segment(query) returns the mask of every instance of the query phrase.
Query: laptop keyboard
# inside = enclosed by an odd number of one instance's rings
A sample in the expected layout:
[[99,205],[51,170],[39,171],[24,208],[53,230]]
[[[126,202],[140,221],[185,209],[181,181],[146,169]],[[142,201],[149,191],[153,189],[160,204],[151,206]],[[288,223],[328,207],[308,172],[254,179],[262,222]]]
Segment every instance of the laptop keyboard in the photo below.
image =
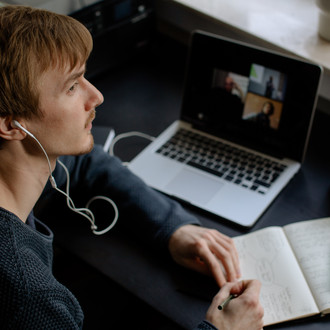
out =
[[287,166],[279,163],[260,156],[218,141],[213,140],[200,134],[189,131],[181,128],[177,133],[156,151],[157,153],[215,175],[235,184],[259,193],[265,194]]

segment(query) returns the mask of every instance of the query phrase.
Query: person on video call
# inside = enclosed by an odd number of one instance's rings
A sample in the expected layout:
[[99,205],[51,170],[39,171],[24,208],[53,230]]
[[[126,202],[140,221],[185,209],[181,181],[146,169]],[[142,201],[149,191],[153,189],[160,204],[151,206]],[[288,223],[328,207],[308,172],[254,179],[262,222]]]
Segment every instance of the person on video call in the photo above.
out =
[[270,128],[271,124],[271,120],[270,118],[274,113],[274,105],[272,102],[266,101],[263,105],[262,110],[257,114],[256,118],[256,122],[258,125],[259,126],[263,128]]
[[266,83],[265,96],[265,97],[270,98],[272,98],[274,89],[273,78],[274,77],[270,76]]
[[[154,244],[166,249],[177,263],[205,274],[211,274],[221,289],[214,298],[203,321],[198,325],[198,329],[262,329],[263,310],[259,302],[260,283],[256,281],[238,281],[239,273],[238,257],[232,240],[218,231],[201,227],[198,220],[183,210],[179,204],[151,189],[135,176],[116,158],[105,153],[100,146],[93,146],[91,124],[95,116],[95,110],[103,101],[103,95],[85,79],[86,62],[92,49],[91,35],[82,24],[70,17],[23,6],[5,6],[0,8],[0,194],[0,245],[1,249],[0,270],[0,329],[77,329],[83,327],[83,313],[78,302],[71,292],[57,281],[52,274],[52,231],[34,216],[33,209],[39,198],[51,201],[54,194],[60,194],[54,187],[64,190],[67,181],[65,172],[58,162],[59,157],[70,173],[70,194],[88,200],[91,196],[100,195],[111,197],[118,206],[121,221],[127,221],[130,228]],[[230,294],[238,294],[223,311],[219,311],[217,307]],[[225,270],[225,277],[220,262]]]
[[244,103],[244,94],[242,89],[239,85],[230,75],[227,75],[224,80],[222,85],[217,85],[211,88],[210,92],[209,103],[209,112],[210,120],[215,124],[224,122],[231,121],[235,122],[240,120],[242,115]]
[[269,101],[267,101],[263,103],[261,110],[257,113],[255,113],[251,116],[250,116],[249,120],[255,122],[258,126],[259,127],[263,129],[267,129],[271,128],[271,119],[270,117],[274,114],[275,108],[273,103]]

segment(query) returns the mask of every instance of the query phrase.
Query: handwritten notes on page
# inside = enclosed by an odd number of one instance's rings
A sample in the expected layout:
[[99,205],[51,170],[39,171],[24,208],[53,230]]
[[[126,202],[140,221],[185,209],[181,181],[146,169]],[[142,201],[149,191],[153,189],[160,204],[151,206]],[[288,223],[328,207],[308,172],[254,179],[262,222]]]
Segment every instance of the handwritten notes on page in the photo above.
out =
[[269,227],[261,230],[234,238],[235,243],[239,253],[241,269],[244,279],[259,279],[262,284],[261,294],[260,299],[265,311],[264,324],[267,325],[281,322],[289,320],[319,313],[318,309],[311,292],[284,232],[281,227]]
[[313,293],[320,310],[324,312],[330,312],[325,310],[330,309],[330,219],[318,219],[291,224],[284,227],[286,234],[291,243],[293,249],[300,266]]

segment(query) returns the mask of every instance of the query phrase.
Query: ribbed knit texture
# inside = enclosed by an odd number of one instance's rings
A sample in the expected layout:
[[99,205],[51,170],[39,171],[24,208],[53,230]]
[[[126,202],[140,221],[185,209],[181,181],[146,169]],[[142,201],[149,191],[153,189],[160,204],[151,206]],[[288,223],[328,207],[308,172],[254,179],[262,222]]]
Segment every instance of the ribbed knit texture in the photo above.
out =
[[199,324],[194,330],[216,330],[219,328],[217,328],[207,321],[205,320]]
[[52,274],[53,249],[52,249],[53,235],[49,228],[36,220],[36,229],[32,228],[23,222],[12,213],[0,208],[0,329],[35,329],[78,329],[82,327],[83,319],[83,314],[79,304],[71,292],[57,281]]

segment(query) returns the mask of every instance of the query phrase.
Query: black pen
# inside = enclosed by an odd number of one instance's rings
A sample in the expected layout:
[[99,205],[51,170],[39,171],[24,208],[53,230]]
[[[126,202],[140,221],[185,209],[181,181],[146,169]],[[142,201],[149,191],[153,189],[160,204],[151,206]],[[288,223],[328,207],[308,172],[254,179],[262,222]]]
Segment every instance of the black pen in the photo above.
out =
[[227,299],[224,300],[218,307],[219,310],[223,310],[226,305],[233,299],[237,297],[238,296],[234,294],[230,294]]

